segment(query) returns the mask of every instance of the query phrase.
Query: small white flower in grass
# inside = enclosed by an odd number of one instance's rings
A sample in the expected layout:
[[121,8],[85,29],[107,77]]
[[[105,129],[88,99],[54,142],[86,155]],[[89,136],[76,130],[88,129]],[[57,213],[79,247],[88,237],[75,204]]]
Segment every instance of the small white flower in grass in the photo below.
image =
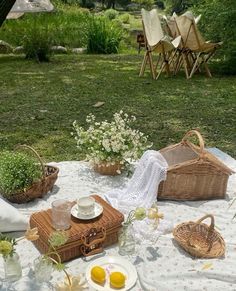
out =
[[116,173],[120,175],[121,173],[121,171],[120,170],[116,170]]

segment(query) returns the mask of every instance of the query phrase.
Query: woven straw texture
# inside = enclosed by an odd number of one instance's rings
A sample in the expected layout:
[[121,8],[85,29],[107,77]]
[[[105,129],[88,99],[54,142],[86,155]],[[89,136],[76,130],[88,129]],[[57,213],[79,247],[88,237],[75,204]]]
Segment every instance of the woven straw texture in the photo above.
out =
[[[219,198],[225,198],[228,179],[228,177],[234,172],[226,166],[213,155],[205,150],[204,145],[204,141],[200,133],[196,130],[188,131],[180,143],[167,147],[161,150],[160,151],[168,163],[167,178],[166,180],[160,183],[158,190],[158,199],[183,200],[205,200]],[[199,142],[199,146],[195,145],[188,140],[191,135],[197,136]]]
[[[196,222],[188,222],[180,224],[176,226],[173,232],[174,239],[176,240],[183,249],[194,257],[203,258],[215,258],[223,256],[225,253],[225,244],[224,240],[220,234],[214,229],[214,217],[209,214],[203,217]],[[201,222],[207,218],[211,218],[211,222],[210,226]]]
[[59,170],[58,168],[53,166],[45,165],[44,164],[38,153],[32,148],[30,146],[22,145],[23,146],[18,146],[20,147],[28,149],[33,152],[36,158],[37,158],[41,165],[42,173],[42,177],[40,181],[34,183],[27,189],[25,191],[9,195],[7,198],[10,202],[15,203],[21,204],[22,203],[26,203],[35,199],[36,198],[40,198],[47,194],[50,190],[51,192],[56,181],[58,176]]
[[116,163],[113,165],[109,164],[109,165],[106,163],[102,163],[100,164],[95,164],[94,167],[94,171],[100,174],[104,175],[108,175],[113,176],[118,175],[121,170],[122,165],[120,163]]
[[[118,241],[118,232],[121,227],[124,217],[122,213],[112,207],[100,197],[96,195],[93,195],[96,201],[103,206],[103,213],[98,217],[94,219],[86,221],[78,219],[71,217],[71,228],[66,231],[69,237],[69,238],[65,245],[58,248],[57,249],[62,261],[68,261],[82,255],[81,248],[82,242],[81,237],[86,235],[90,230],[91,228],[95,228],[99,230],[105,227],[106,233],[106,238],[103,244],[103,248],[104,247],[114,244]],[[51,233],[55,231],[52,227],[51,208],[50,210],[35,213],[31,215],[30,220],[30,224],[31,228],[38,227],[40,238],[34,242],[35,245],[41,253],[46,253],[49,248],[48,240],[51,234]]]

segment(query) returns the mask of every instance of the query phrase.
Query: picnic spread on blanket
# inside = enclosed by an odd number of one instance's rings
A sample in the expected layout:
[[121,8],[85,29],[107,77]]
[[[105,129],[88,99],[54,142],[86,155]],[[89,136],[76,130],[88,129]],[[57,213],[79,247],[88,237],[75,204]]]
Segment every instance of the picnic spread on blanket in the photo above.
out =
[[[132,177],[128,177],[124,174],[115,176],[101,175],[92,169],[88,162],[63,162],[45,165],[40,161],[45,180],[51,176],[53,182],[46,182],[46,189],[35,187],[44,195],[41,199],[26,193],[24,198],[20,192],[20,200],[16,200],[14,205],[20,213],[27,217],[27,223],[19,218],[18,230],[25,230],[30,225],[24,236],[17,240],[16,252],[10,256],[6,256],[11,240],[1,238],[1,252],[5,257],[1,264],[4,268],[6,279],[1,267],[2,288],[13,290],[165,290],[236,290],[236,275],[233,268],[235,257],[235,239],[234,235],[235,225],[233,218],[235,211],[233,203],[235,194],[236,178],[234,172],[236,168],[236,161],[226,154],[215,148],[206,150],[202,136],[197,130],[187,132],[181,142],[158,151],[147,150],[135,165]],[[194,134],[199,140],[199,146],[193,144],[189,139]],[[33,149],[29,149],[39,158]],[[50,188],[53,192],[47,193]]]

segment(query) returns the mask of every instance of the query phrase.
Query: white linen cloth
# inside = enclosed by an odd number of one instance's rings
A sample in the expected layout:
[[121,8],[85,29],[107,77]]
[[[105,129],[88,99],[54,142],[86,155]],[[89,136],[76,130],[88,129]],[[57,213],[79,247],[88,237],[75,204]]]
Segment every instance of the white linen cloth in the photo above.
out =
[[[126,188],[122,190],[118,189],[114,189],[105,194],[105,199],[114,207],[126,215],[137,207],[143,207],[147,209],[150,208],[157,198],[157,192],[160,182],[166,179],[166,176],[168,165],[165,159],[160,152],[152,150],[147,150],[137,163],[134,173]],[[158,228],[154,228],[153,221],[151,221],[147,218],[141,221],[134,221],[133,224],[136,240],[140,243],[145,243],[146,237],[151,238],[155,241],[161,233],[167,233],[171,231],[173,226],[172,222],[168,220],[168,216],[160,221]]]
[[160,182],[166,179],[166,174],[168,165],[166,161],[162,155],[157,151],[151,150],[147,150],[143,155],[138,162],[135,171],[126,188],[122,190],[114,189],[105,194],[106,199],[114,208],[119,209],[122,213],[127,214],[133,209],[139,207],[150,208],[156,200],[157,194],[157,190]]
[[[167,215],[169,219],[173,220],[175,225],[190,220],[194,221],[200,218],[207,213],[214,214],[216,225],[225,240],[226,246],[226,251],[225,258],[207,260],[205,259],[194,259],[187,254],[173,241],[173,237],[171,233],[161,235],[155,243],[152,242],[138,246],[134,256],[126,258],[134,263],[138,272],[139,279],[131,291],[181,291],[185,290],[197,291],[201,290],[210,291],[220,291],[224,290],[231,291],[236,291],[236,274],[235,270],[236,254],[236,220],[232,221],[232,217],[236,212],[236,202],[228,209],[229,206],[236,194],[236,173],[229,177],[226,199],[206,201],[187,202],[165,201],[158,202],[160,211]],[[66,198],[72,201],[83,195],[97,193],[102,196],[110,190],[115,188],[124,189],[130,180],[124,175],[114,177],[102,176],[92,171],[87,163],[81,162],[59,162],[61,163],[53,163],[60,168],[59,178],[54,189],[52,194],[48,194],[42,199],[38,199],[30,203],[16,206],[22,213],[28,215],[34,211],[47,209],[55,199]],[[52,290],[49,284],[43,284],[37,287],[33,279],[29,280],[27,275],[30,269],[29,264],[32,264],[34,259],[40,254],[31,242],[23,240],[19,242],[16,248],[21,260],[23,268],[23,277],[19,282],[15,284],[15,290],[20,291],[36,291],[41,290],[45,291]],[[91,257],[85,260],[81,258],[76,259],[66,264],[70,273],[75,275],[79,273],[84,273],[89,263],[87,260],[95,259]],[[220,158],[227,166],[236,171],[236,160],[215,148],[210,150],[214,154]],[[118,255],[118,247],[115,245],[105,249],[105,255]],[[63,280],[64,274],[57,272],[53,272],[52,283]],[[3,272],[2,259],[0,259],[0,278],[4,276]],[[212,264],[205,269],[203,267],[207,264]]]

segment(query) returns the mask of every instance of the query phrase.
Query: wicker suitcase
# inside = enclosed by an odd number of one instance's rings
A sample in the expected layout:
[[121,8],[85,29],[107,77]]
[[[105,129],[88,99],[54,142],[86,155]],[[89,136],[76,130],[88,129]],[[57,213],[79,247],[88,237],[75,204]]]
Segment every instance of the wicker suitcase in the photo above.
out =
[[[94,219],[86,221],[77,219],[71,216],[71,228],[66,231],[69,237],[68,241],[62,246],[57,249],[59,255],[60,255],[62,262],[68,261],[82,255],[91,255],[102,251],[104,247],[114,244],[118,241],[118,232],[122,225],[124,218],[123,214],[114,208],[100,197],[96,195],[93,195],[96,201],[103,206],[103,213],[98,217]],[[30,224],[31,228],[37,227],[40,237],[38,240],[34,241],[35,245],[41,253],[46,253],[49,248],[48,240],[51,233],[55,231],[52,227],[51,220],[51,209],[47,209],[49,210],[33,213],[30,218]]]
[[[181,200],[205,200],[219,198],[225,198],[228,179],[228,177],[234,172],[221,162],[213,155],[205,150],[204,145],[204,141],[200,133],[196,130],[188,131],[180,143],[161,149],[160,151],[168,163],[167,178],[166,180],[161,182],[159,186],[157,195],[158,199]],[[199,141],[199,146],[195,145],[188,140],[191,135],[196,135]]]

